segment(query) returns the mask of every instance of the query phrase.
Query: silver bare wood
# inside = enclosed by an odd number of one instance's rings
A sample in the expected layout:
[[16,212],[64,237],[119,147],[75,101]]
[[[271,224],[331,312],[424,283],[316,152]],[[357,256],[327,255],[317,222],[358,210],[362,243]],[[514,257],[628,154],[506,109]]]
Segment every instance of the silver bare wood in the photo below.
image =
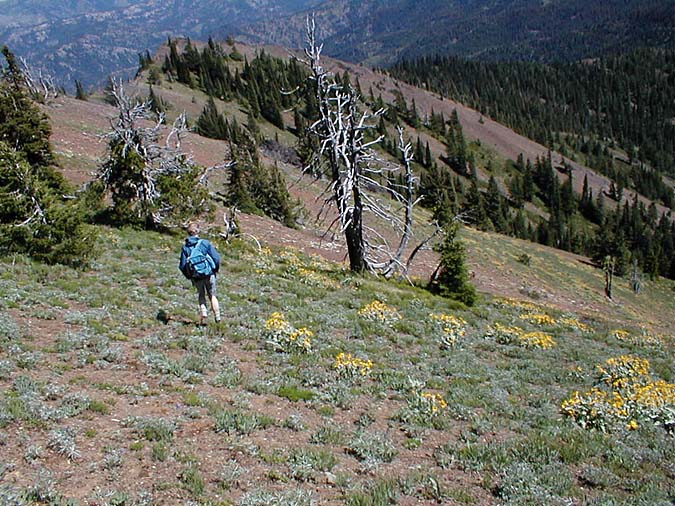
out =
[[[161,196],[156,184],[159,178],[166,175],[179,178],[191,172],[195,166],[191,156],[182,151],[182,138],[189,130],[184,112],[177,117],[165,139],[163,144],[159,144],[166,116],[161,112],[154,121],[150,101],[140,101],[127,95],[121,80],[111,79],[111,86],[110,94],[117,108],[117,118],[111,120],[111,131],[101,136],[113,145],[121,145],[123,157],[132,151],[140,157],[142,165],[138,180],[126,182],[134,193],[134,200],[139,203],[139,217],[144,217],[149,209],[152,222],[156,225],[170,226],[167,220],[173,210],[172,206],[156,208]],[[98,176],[107,188],[112,182],[112,164],[105,164]],[[202,174],[197,179],[197,184],[206,185],[211,171],[222,166],[204,168]]]
[[[403,140],[403,130],[399,128],[399,145],[402,155],[402,166],[384,162],[373,148],[382,141],[382,136],[369,137],[367,133],[375,129],[374,121],[385,113],[384,109],[373,111],[361,106],[357,92],[353,88],[345,89],[321,64],[322,45],[317,44],[315,20],[309,16],[306,21],[306,46],[303,58],[297,58],[310,69],[310,77],[315,83],[320,117],[307,129],[318,139],[318,149],[304,171],[319,179],[325,177],[328,182],[322,193],[323,204],[319,213],[319,220],[327,217],[329,208],[335,207],[338,215],[329,225],[327,234],[337,227],[347,240],[351,267],[364,266],[366,270],[388,277],[407,274],[413,256],[438,234],[438,230],[416,247],[408,259],[403,259],[413,237],[413,208],[418,202],[415,197],[416,179],[412,170],[412,146]],[[398,237],[398,244],[393,249],[385,236],[390,234],[379,233],[374,225],[369,223],[374,220],[378,221],[393,230]],[[401,170],[405,171],[404,184],[396,184],[391,181]],[[360,255],[356,260],[352,255]]]

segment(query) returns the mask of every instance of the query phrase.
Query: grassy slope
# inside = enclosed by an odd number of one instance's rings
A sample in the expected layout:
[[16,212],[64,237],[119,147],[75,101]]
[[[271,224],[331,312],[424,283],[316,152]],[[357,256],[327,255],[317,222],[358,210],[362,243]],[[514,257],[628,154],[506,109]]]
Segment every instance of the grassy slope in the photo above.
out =
[[[625,419],[606,433],[583,430],[560,414],[560,403],[576,389],[588,389],[595,381],[595,365],[628,352],[649,359],[654,376],[673,382],[672,320],[675,313],[672,282],[647,282],[642,296],[633,296],[624,280],[616,280],[615,303],[602,296],[603,276],[578,257],[517,240],[464,229],[474,281],[485,296],[477,308],[468,311],[416,288],[348,275],[339,265],[308,258],[289,250],[289,244],[339,260],[343,255],[340,243],[317,247],[319,230],[289,230],[263,218],[242,216],[242,226],[276,250],[261,253],[242,244],[221,245],[225,266],[220,285],[225,324],[201,329],[189,323],[195,314],[195,293],[175,269],[181,238],[127,230],[100,229],[102,256],[88,273],[38,265],[19,259],[4,259],[0,265],[0,439],[5,457],[0,476],[0,498],[21,492],[35,500],[63,496],[103,504],[164,504],[269,504],[273,501],[259,490],[285,494],[284,504],[303,504],[303,489],[321,504],[385,504],[390,494],[400,504],[435,504],[438,497],[450,504],[520,504],[528,497],[536,504],[590,503],[661,504],[674,494],[673,437],[641,420],[639,429],[628,432]],[[112,108],[66,99],[49,113],[54,120],[54,143],[72,180],[85,180],[105,148],[94,136],[105,131]],[[314,333],[312,354],[278,353],[265,346],[264,324],[274,311],[282,311],[294,327],[309,327]],[[548,331],[558,343],[551,350],[527,349],[486,338],[495,322]],[[568,325],[538,326],[519,320],[524,307],[491,300],[491,295],[511,296],[543,304],[539,310],[557,318],[563,310],[584,320],[593,330],[585,334]],[[429,316],[431,312],[458,315],[468,321],[466,334],[455,348],[445,349]],[[341,350],[375,362],[370,377],[351,383],[339,377],[332,364]],[[414,417],[409,404],[414,391],[436,392],[449,402],[439,417]],[[396,307],[403,318],[390,326],[363,321],[357,311],[376,298]],[[227,151],[219,142],[188,135],[185,145],[199,163],[217,164]],[[172,104],[200,111],[187,92],[174,83]],[[660,344],[639,342],[642,324],[664,334]],[[434,267],[434,255],[422,255],[414,273],[422,278]],[[293,191],[312,209],[316,189],[295,185]],[[611,335],[616,328],[629,328],[633,341],[622,341]],[[528,267],[516,260],[525,250],[532,257]],[[156,318],[164,312],[175,318],[166,324]]]
[[[271,504],[273,492],[290,504],[307,504],[309,494],[320,504],[387,504],[386,497],[396,497],[396,504],[436,504],[437,497],[449,504],[521,504],[525,497],[539,504],[587,503],[594,499],[613,504],[664,504],[673,492],[673,436],[641,420],[638,430],[626,430],[627,419],[611,426],[611,433],[584,430],[560,413],[560,403],[574,391],[587,389],[595,382],[595,365],[625,353],[649,359],[654,376],[673,381],[671,336],[658,345],[618,340],[610,334],[616,326],[588,320],[591,330],[585,333],[569,323],[534,325],[518,317],[529,310],[559,318],[559,311],[489,299],[469,311],[417,288],[351,275],[334,264],[287,249],[259,251],[245,243],[217,244],[224,256],[220,287],[224,324],[202,328],[189,324],[195,313],[195,293],[175,269],[181,238],[127,230],[100,229],[102,256],[88,273],[40,265],[17,258],[0,263],[0,439],[3,445],[0,498],[21,492],[31,498],[65,496],[99,504],[188,504]],[[265,322],[278,310],[294,328],[308,327],[314,334],[310,354],[277,352],[266,344]],[[498,342],[487,334],[495,323],[549,332],[557,343],[552,349],[528,349]],[[452,349],[442,346],[440,333],[428,314],[451,314],[467,320],[466,333]],[[374,362],[370,375],[353,381],[343,380],[333,367],[336,355],[343,351]],[[401,318],[386,324],[364,320],[359,310],[377,298],[396,309]],[[434,417],[414,410],[411,400],[421,391],[440,394],[449,404]],[[366,496],[385,499],[367,503]]]

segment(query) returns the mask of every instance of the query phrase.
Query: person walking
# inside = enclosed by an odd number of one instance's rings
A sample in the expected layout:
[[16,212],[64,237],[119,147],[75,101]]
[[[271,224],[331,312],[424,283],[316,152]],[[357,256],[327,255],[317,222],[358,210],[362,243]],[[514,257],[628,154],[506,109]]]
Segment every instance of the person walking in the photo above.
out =
[[200,325],[205,325],[208,317],[207,296],[214,314],[215,322],[219,323],[221,319],[219,303],[217,296],[217,276],[220,266],[220,256],[216,249],[210,241],[199,237],[199,226],[195,223],[190,223],[186,230],[188,235],[182,248],[180,259],[179,268],[182,273],[198,289],[198,296],[200,320]]

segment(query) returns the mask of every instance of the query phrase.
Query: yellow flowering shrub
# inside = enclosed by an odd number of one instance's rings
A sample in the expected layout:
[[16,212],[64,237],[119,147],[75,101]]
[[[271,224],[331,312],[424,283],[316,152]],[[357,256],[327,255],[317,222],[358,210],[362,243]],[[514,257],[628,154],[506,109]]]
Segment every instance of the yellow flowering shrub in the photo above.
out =
[[263,334],[267,344],[275,350],[288,353],[295,352],[307,353],[311,351],[313,332],[305,327],[297,329],[292,326],[281,312],[274,312],[266,322]]
[[251,262],[255,266],[256,272],[260,274],[265,272],[271,270],[274,255],[271,249],[267,247],[263,247],[259,252],[258,250],[255,254],[245,255]]
[[363,360],[352,355],[352,354],[341,352],[336,357],[333,367],[341,378],[350,380],[360,378],[365,378],[369,376],[372,370],[373,366],[372,360]]
[[600,380],[614,388],[622,389],[628,387],[631,383],[636,382],[644,381],[649,379],[650,366],[648,360],[629,355],[621,355],[623,356],[608,359],[603,365],[596,365]]
[[548,349],[555,346],[555,341],[551,335],[539,331],[531,332],[526,332],[522,329],[518,327],[509,327],[496,323],[493,326],[489,327],[485,337],[492,338],[498,343],[503,344],[510,344],[530,348]]
[[365,306],[358,311],[358,315],[363,318],[370,321],[374,321],[385,324],[391,324],[401,319],[401,316],[397,309],[378,300],[375,300]]
[[561,407],[562,413],[573,418],[582,428],[595,429],[606,431],[610,422],[616,415],[616,409],[612,404],[610,400],[610,396],[607,391],[597,388],[593,388],[586,392],[574,391],[570,397],[562,402]]
[[675,431],[675,385],[661,380],[654,380],[651,374],[648,360],[637,357],[626,355],[609,359],[596,367],[598,386],[584,393],[576,391],[561,403],[561,411],[572,418],[584,428],[598,428],[604,431],[614,422],[624,422],[629,430],[638,429],[640,420],[648,421],[662,426],[670,432]]
[[612,336],[622,341],[628,341],[630,337],[630,332],[626,330],[620,329],[616,329],[611,332]]
[[524,332],[524,330],[518,327],[508,327],[496,322],[493,325],[488,327],[486,334],[486,338],[490,338],[501,344],[514,344],[519,342],[520,337]]
[[538,331],[533,332],[524,333],[519,337],[520,345],[527,348],[549,349],[555,347],[555,341],[552,336],[546,333]]
[[442,395],[434,392],[419,390],[413,390],[412,394],[408,398],[408,406],[400,416],[401,420],[410,423],[425,425],[433,424],[437,420],[439,416],[445,412],[448,406],[447,402]]
[[557,324],[568,329],[577,330],[583,333],[588,333],[592,331],[590,326],[578,320],[577,318],[569,316],[563,316],[557,320]]
[[640,346],[657,347],[661,346],[665,339],[660,335],[645,327],[642,327],[639,334],[635,334],[623,329],[616,329],[609,333],[610,335],[618,340]]
[[435,314],[431,313],[430,317],[440,335],[439,338],[442,347],[450,348],[456,346],[461,338],[465,337],[467,323],[463,318],[452,315],[440,314]]
[[520,314],[519,318],[532,324],[540,326],[552,326],[556,324],[556,320],[548,314],[542,313],[529,312],[529,313]]
[[530,302],[518,300],[517,299],[505,297],[506,298],[500,298],[495,301],[495,303],[498,307],[505,308],[514,308],[523,311],[533,312],[541,309],[539,306]]
[[417,397],[419,404],[424,412],[430,416],[434,416],[439,414],[447,408],[447,403],[443,397],[440,394],[432,392],[420,392]]

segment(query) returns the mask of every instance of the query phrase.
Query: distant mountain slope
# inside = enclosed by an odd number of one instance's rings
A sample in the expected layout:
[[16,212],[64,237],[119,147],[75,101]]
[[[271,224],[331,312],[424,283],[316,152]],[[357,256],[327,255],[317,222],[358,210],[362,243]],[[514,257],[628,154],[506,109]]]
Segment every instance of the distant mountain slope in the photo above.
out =
[[60,19],[69,18],[93,12],[115,10],[126,7],[139,1],[129,0],[64,0],[60,1],[50,0],[6,0],[1,3],[2,9],[0,16],[0,28],[37,25]]
[[514,59],[532,61],[571,60],[625,51],[640,46],[675,48],[675,0],[550,0],[546,1],[522,0],[333,0],[206,0],[195,2],[183,0],[68,0],[6,0],[0,15],[0,42],[7,43],[15,53],[46,69],[70,88],[76,78],[86,84],[101,83],[111,73],[131,74],[136,67],[138,53],[154,49],[169,36],[187,36],[204,40],[211,35],[219,39],[232,35],[251,41],[298,47],[303,45],[305,19],[308,13],[315,12],[325,41],[325,53],[348,61],[387,65],[402,56],[408,57],[431,53],[452,54],[483,59]]
[[[8,45],[18,55],[25,57],[31,65],[43,67],[70,88],[76,78],[88,85],[102,83],[108,75],[116,73],[129,75],[138,68],[138,54],[156,48],[170,37],[184,36],[205,39],[216,33],[228,35],[239,25],[273,17],[280,18],[316,4],[319,0],[239,0],[235,1],[217,0],[203,0],[196,2],[185,0],[111,0],[71,1],[64,4],[57,0],[39,2],[31,0],[9,0],[3,7],[3,13],[0,17],[0,42]],[[6,26],[13,20],[15,26]]]
[[[315,14],[326,35],[326,52],[336,57],[352,61],[385,64],[393,62],[400,56],[416,56],[422,54],[452,54],[483,59],[510,59],[530,61],[572,60],[612,53],[620,53],[638,46],[661,47],[675,47],[675,0],[551,0],[547,1],[519,0],[364,0],[335,0],[324,4]],[[241,30],[255,40],[297,46],[301,40],[305,13],[286,20],[273,19]]]

